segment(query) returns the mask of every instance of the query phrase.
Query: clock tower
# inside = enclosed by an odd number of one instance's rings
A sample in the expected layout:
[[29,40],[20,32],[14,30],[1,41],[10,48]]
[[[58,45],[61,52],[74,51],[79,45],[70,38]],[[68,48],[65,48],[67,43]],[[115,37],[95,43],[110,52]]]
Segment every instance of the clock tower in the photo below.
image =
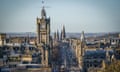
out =
[[41,52],[41,62],[43,66],[48,66],[49,65],[50,57],[51,53],[50,55],[50,18],[47,18],[44,6],[43,5],[41,12],[41,16],[39,19],[37,16],[37,45]]
[[44,44],[49,45],[50,39],[50,18],[48,18],[46,17],[46,13],[44,7],[43,7],[41,11],[41,18],[37,18],[37,43],[40,44]]

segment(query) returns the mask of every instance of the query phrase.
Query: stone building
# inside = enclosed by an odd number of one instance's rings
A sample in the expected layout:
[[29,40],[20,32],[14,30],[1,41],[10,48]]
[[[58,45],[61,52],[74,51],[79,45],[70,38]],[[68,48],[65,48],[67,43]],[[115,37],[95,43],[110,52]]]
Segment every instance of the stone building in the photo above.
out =
[[[75,53],[76,60],[78,61],[78,65],[82,72],[92,72],[97,71],[95,72],[99,71],[103,72],[101,71],[104,70],[103,66],[103,62],[106,64],[110,64],[112,61],[112,59],[115,59],[114,52],[115,51],[111,48],[100,48],[100,47],[99,43],[93,44],[88,44],[88,43],[85,37],[84,32],[81,33],[81,38],[79,39],[70,39],[70,44],[73,49]],[[117,56],[119,53],[118,50],[117,48],[116,51],[117,52],[118,52],[117,54],[116,52]]]
[[6,34],[2,33],[0,35],[0,46],[4,45],[6,42]]

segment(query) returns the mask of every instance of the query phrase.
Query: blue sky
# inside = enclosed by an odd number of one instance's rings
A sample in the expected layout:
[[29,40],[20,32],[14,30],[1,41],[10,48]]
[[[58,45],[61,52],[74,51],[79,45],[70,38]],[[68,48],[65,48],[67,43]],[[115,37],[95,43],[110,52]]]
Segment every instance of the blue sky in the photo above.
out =
[[[50,16],[51,20],[51,31],[53,32],[59,29],[60,32],[61,30],[63,25],[65,25],[67,33],[68,32],[79,32],[79,33],[83,30],[86,32],[93,32],[91,33],[98,32],[116,32],[120,31],[120,0],[45,0],[45,1],[44,5],[49,7],[45,9],[48,17]],[[42,8],[41,0],[0,0],[0,32],[36,32],[36,18],[41,16],[41,6]]]

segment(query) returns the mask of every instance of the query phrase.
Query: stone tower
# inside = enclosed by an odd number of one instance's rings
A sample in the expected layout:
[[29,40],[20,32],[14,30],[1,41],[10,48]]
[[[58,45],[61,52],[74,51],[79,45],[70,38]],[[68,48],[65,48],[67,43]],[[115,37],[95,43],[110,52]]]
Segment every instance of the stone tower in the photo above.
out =
[[40,50],[42,54],[41,56],[42,58],[42,63],[44,66],[48,66],[50,57],[50,18],[47,18],[46,13],[44,6],[43,5],[41,12],[41,18],[37,18],[37,43],[38,47]]

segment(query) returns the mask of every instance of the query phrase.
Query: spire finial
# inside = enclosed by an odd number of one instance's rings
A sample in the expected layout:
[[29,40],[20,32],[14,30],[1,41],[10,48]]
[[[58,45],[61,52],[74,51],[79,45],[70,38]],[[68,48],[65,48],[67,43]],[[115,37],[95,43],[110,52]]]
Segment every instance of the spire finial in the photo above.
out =
[[42,4],[44,8],[44,0],[42,0]]
[[[46,18],[46,13],[44,7],[45,6],[43,4],[41,13],[42,18]],[[43,3],[44,4],[44,0],[42,0],[42,5]]]

